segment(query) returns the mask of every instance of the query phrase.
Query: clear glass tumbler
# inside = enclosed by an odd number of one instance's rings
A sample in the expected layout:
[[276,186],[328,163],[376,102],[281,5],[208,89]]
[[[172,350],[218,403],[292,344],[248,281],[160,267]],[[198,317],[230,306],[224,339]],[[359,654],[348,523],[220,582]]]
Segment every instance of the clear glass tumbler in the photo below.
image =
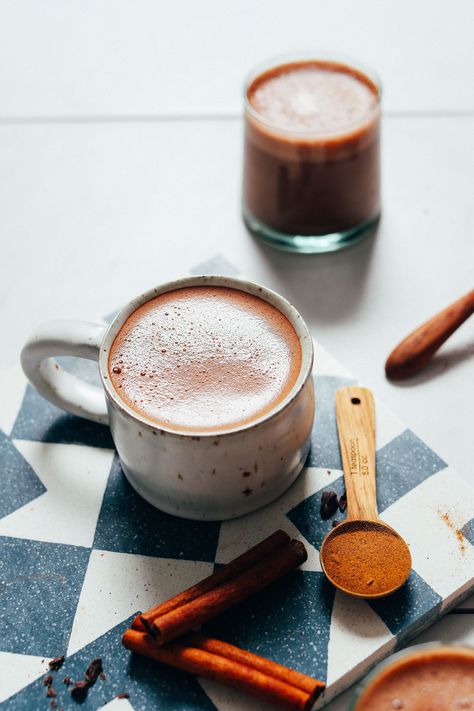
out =
[[319,57],[291,59],[270,65],[251,74],[245,85],[243,197],[243,220],[254,235],[277,248],[306,253],[334,251],[354,243],[370,233],[378,220],[380,212],[380,82],[373,73],[338,58]]
[[[440,657],[457,658],[465,659],[467,668],[471,665],[473,670],[472,682],[474,685],[474,649],[466,646],[449,644],[444,644],[440,642],[430,642],[409,647],[400,651],[389,657],[376,666],[358,685],[349,705],[348,711],[366,711],[367,705],[370,701],[370,697],[375,688],[380,688],[385,680],[394,670],[409,667],[411,662],[423,662],[427,663]],[[459,688],[459,681],[452,684],[459,693],[459,698],[452,700],[452,709],[465,709],[474,708],[474,698],[471,694],[468,705],[465,695],[465,688]],[[406,708],[403,698],[403,688],[400,692],[401,699],[396,697],[390,700],[389,708],[394,710]],[[424,703],[423,708],[430,709],[429,700],[426,696],[429,691],[420,684],[420,698]],[[461,674],[467,680],[465,669]],[[445,677],[444,684],[445,689],[447,681]]]

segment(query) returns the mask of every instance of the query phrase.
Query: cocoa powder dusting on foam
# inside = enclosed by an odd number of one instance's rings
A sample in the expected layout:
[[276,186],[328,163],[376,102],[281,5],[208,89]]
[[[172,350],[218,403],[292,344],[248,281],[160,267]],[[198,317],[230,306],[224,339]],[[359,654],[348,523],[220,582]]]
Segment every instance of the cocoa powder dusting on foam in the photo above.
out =
[[271,125],[284,130],[296,131],[336,133],[367,118],[376,103],[377,90],[374,84],[361,73],[347,66],[331,62],[317,61],[305,61],[282,65],[267,71],[257,77],[248,89],[248,100],[257,113]]
[[109,372],[112,384],[122,399],[133,409],[153,422],[169,428],[187,431],[219,431],[249,423],[270,411],[284,399],[294,385],[301,368],[301,349],[298,337],[292,325],[280,311],[262,299],[238,290],[224,287],[196,286],[174,290],[153,298],[131,314],[115,338],[109,357]]

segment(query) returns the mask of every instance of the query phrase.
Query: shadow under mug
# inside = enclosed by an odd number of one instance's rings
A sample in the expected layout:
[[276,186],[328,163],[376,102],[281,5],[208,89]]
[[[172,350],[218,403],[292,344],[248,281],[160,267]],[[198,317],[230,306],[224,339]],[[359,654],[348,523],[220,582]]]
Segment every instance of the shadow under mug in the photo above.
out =
[[[277,293],[252,282],[224,276],[193,276],[166,283],[142,294],[124,307],[109,326],[79,321],[51,321],[39,327],[26,343],[21,354],[22,367],[29,380],[44,397],[68,412],[110,426],[125,476],[136,491],[158,509],[177,516],[200,520],[220,520],[233,518],[253,511],[276,499],[293,483],[303,467],[309,451],[314,412],[314,388],[312,376],[313,354],[312,338],[302,317],[292,305]],[[297,379],[289,394],[269,412],[244,425],[217,432],[181,432],[155,423],[135,411],[118,395],[109,378],[108,357],[111,345],[125,321],[138,307],[160,294],[189,286],[223,286],[252,294],[270,303],[288,318],[299,338],[302,354],[302,365]],[[53,357],[66,355],[97,361],[102,388],[91,386],[63,370]]]

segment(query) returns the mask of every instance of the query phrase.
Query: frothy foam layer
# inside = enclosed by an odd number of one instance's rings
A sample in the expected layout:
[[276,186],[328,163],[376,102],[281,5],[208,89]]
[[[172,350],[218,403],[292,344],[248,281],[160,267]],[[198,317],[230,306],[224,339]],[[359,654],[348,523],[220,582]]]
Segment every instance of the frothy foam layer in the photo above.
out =
[[360,699],[356,707],[357,711],[380,711],[398,709],[405,711],[449,711],[474,708],[474,650],[445,647],[411,655],[388,667],[372,682]]
[[301,368],[301,348],[297,334],[287,318],[273,306],[259,298],[231,288],[198,286],[178,289],[158,296],[138,308],[127,320],[115,338],[109,356],[109,374],[113,385],[120,397],[134,410],[149,419],[168,428],[189,431],[219,431],[246,424],[267,413],[286,397],[296,381]]
[[335,62],[308,62],[279,66],[259,76],[249,88],[248,95],[250,103],[260,116],[274,127],[286,130],[331,133],[347,129],[368,117],[378,102],[376,87],[368,83],[367,79],[350,68]]

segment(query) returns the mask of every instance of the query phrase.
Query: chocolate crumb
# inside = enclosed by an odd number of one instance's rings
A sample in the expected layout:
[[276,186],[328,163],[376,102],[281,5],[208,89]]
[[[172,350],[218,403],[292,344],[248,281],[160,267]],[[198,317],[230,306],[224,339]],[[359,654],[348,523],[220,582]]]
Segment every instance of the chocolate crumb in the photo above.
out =
[[92,686],[97,680],[101,672],[103,672],[102,659],[98,658],[91,662],[85,673],[85,680]]
[[59,656],[49,661],[49,667],[50,669],[55,671],[59,670],[62,666],[64,662],[65,658],[64,656]]
[[47,675],[43,680],[44,685],[50,687],[53,681],[53,679],[51,675]]
[[336,491],[324,491],[321,496],[320,515],[323,520],[327,520],[332,517],[338,508],[338,499]]
[[63,680],[63,683],[67,686],[69,686],[72,682],[71,677],[69,676],[65,676]]
[[106,679],[106,676],[104,672],[101,672],[99,676],[99,678],[103,681],[107,680]]
[[50,704],[51,708],[54,709],[56,708],[57,704],[57,702],[53,699]]
[[344,492],[339,499],[339,509],[341,513],[345,512],[347,508],[347,497],[346,492]]
[[332,527],[334,528],[338,526],[339,525],[339,521],[336,519],[335,518],[332,522]]
[[83,702],[87,696],[88,691],[91,686],[93,686],[103,671],[102,660],[100,657],[91,662],[86,671],[84,676],[84,680],[76,682],[71,690],[71,695],[76,701]]
[[52,687],[48,687],[46,694],[46,697],[51,698],[53,698],[57,696],[57,695],[53,688]]
[[125,692],[121,692],[116,695],[116,698],[121,699],[127,699],[130,697],[129,693]]
[[87,695],[90,685],[88,681],[84,680],[82,681],[76,682],[71,690],[71,695],[73,699],[80,702],[84,701]]

